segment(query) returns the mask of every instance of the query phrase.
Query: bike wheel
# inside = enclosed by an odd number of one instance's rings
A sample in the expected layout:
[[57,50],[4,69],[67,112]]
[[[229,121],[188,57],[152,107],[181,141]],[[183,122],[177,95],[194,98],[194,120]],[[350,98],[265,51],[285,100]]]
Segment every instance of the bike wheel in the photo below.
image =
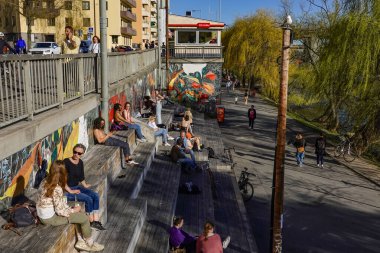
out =
[[344,150],[344,146],[340,145],[336,146],[336,147],[334,151],[334,156],[337,157],[341,156],[343,154]]
[[345,151],[343,156],[344,160],[348,162],[352,162],[356,159],[358,155],[358,150],[357,152],[356,146],[352,145],[347,151]]
[[243,185],[240,187],[240,191],[242,195],[243,199],[246,203],[248,201],[252,198],[254,191],[254,189],[251,183],[247,182],[247,183]]

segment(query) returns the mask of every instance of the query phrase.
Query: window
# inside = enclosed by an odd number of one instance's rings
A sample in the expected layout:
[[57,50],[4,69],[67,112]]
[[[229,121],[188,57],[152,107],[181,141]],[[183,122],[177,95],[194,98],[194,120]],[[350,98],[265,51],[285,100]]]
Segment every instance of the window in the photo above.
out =
[[88,1],[83,1],[82,4],[82,10],[90,10],[90,2]]
[[55,8],[54,3],[54,1],[52,0],[48,0],[46,3],[46,7],[49,9],[54,9]]
[[114,44],[118,44],[118,37],[120,36],[116,35],[111,35],[112,43]]
[[106,27],[108,27],[108,18],[106,18]]
[[106,10],[108,10],[108,1],[106,1]]
[[215,31],[200,31],[199,34],[199,43],[210,44],[217,44],[217,32]]
[[65,26],[72,26],[73,24],[73,19],[71,18],[65,18]]
[[196,32],[194,31],[178,31],[178,43],[196,43]]
[[64,4],[64,9],[67,10],[72,10],[72,1],[65,1]]
[[91,25],[91,19],[89,18],[83,18],[83,26],[86,27],[90,27]]
[[50,26],[55,26],[55,18],[49,18],[51,19],[47,19],[47,25]]

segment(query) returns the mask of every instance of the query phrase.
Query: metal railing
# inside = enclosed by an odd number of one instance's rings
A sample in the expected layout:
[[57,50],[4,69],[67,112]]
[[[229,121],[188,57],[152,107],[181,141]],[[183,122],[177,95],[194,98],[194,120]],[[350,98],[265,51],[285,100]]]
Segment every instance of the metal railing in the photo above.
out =
[[172,48],[169,48],[169,53],[171,58],[203,58],[223,58],[223,47],[219,46],[176,46]]
[[[16,55],[0,56],[0,128],[23,119],[32,119],[34,114],[50,109],[50,108],[63,106],[63,104],[77,98],[82,98],[87,94],[100,91],[100,58],[95,54],[80,54],[78,55],[54,55],[50,56],[34,55]],[[158,61],[158,53],[157,49],[123,53],[108,53],[109,69],[108,82],[110,86],[136,73]]]

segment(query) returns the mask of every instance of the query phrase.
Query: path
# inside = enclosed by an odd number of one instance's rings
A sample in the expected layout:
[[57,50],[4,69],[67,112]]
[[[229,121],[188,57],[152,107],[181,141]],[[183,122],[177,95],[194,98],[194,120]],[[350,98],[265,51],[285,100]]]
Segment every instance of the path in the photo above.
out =
[[[316,166],[314,151],[311,146],[318,134],[288,118],[288,139],[294,136],[295,132],[302,131],[309,143],[305,161],[305,166],[301,168],[296,166],[293,147],[287,146],[286,155],[284,220],[283,239],[283,252],[330,252],[379,252],[380,246],[380,187],[372,182],[367,180],[330,157],[326,157],[325,168],[322,169]],[[277,108],[258,98],[251,100],[254,104],[258,113],[254,131],[248,129],[248,124],[246,116],[248,107],[241,104],[236,105],[232,103],[233,97],[225,95],[223,99],[226,110],[226,121],[221,127],[225,147],[236,146],[234,160],[238,163],[234,174],[239,175],[243,167],[248,167],[250,171],[256,173],[258,177],[253,179],[255,187],[255,196],[246,206],[258,247],[260,252],[269,252],[269,240],[271,193],[275,139]]]

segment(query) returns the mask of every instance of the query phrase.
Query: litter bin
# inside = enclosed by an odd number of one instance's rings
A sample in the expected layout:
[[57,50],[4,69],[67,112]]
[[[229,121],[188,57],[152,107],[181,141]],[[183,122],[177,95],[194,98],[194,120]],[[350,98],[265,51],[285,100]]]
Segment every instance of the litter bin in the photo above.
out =
[[224,122],[225,114],[225,108],[223,107],[217,107],[217,119],[218,123],[222,123]]

